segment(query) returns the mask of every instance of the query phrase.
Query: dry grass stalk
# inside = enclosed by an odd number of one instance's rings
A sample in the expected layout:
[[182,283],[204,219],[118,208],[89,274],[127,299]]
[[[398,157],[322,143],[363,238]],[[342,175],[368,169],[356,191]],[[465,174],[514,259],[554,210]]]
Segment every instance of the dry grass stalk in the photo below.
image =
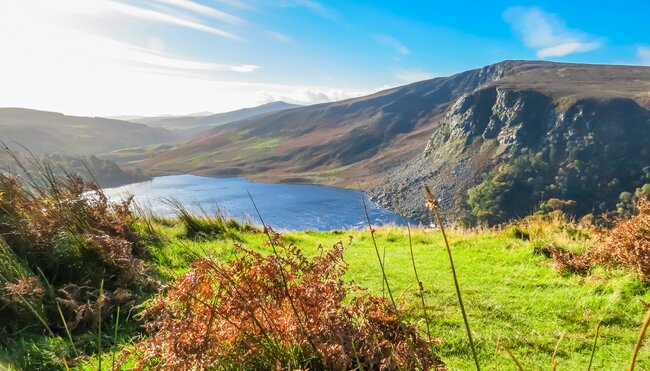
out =
[[635,370],[636,363],[638,356],[638,354],[643,344],[643,341],[645,337],[646,332],[650,323],[650,309],[646,315],[641,327],[639,336],[634,349],[632,358],[628,370],[631,371]]
[[434,197],[429,187],[425,185],[426,199],[426,205],[434,214],[437,222],[441,230],[446,248],[454,281],[456,292],[463,318],[475,365],[477,370],[480,370],[480,367],[471,332],[459,285],[454,263],[451,249],[445,231],[442,219],[438,209],[438,202]]

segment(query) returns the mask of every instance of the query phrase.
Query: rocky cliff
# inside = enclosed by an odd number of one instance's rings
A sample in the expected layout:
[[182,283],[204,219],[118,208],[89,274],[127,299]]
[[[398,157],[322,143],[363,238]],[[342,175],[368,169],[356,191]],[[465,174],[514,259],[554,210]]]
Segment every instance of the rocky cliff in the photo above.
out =
[[419,157],[388,176],[372,192],[374,199],[405,215],[430,222],[423,203],[422,186],[427,183],[441,200],[443,212],[450,221],[467,215],[475,221],[492,224],[529,214],[551,200],[575,215],[598,214],[615,208],[620,194],[650,183],[650,114],[636,99],[592,96],[555,96],[538,90],[493,85],[480,88],[459,98],[448,111],[442,123],[433,133]]

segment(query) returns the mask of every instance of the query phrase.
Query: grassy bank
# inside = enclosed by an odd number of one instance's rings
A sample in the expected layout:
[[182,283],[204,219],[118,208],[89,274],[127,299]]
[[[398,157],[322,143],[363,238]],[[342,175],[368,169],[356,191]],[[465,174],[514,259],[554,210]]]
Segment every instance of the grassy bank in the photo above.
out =
[[[377,249],[369,231],[287,232],[272,245],[262,229],[218,215],[197,217],[172,200],[179,218],[168,219],[132,214],[126,204],[110,206],[97,188],[74,177],[59,180],[51,174],[44,185],[34,183],[31,190],[8,178],[2,178],[0,266],[0,314],[0,368],[32,370],[80,369],[110,369],[118,361],[129,367],[146,342],[165,331],[174,343],[174,325],[200,329],[204,349],[219,349],[221,338],[207,342],[218,303],[232,301],[231,316],[217,319],[229,323],[241,312],[234,308],[252,309],[248,303],[258,301],[255,293],[242,303],[229,285],[258,285],[269,294],[259,300],[270,327],[258,323],[270,342],[245,343],[252,333],[240,331],[242,321],[232,327],[243,352],[228,360],[247,354],[262,355],[257,364],[278,364],[291,368],[327,363],[318,356],[326,354],[314,342],[329,348],[329,354],[342,354],[348,367],[358,354],[365,355],[355,363],[381,364],[382,360],[410,365],[425,361],[436,365],[438,355],[449,369],[462,370],[475,368],[457,297],[442,234],[434,229],[413,229],[410,237],[404,227],[380,227],[374,233]],[[508,351],[521,362],[523,369],[549,369],[556,359],[559,369],[588,369],[597,326],[602,324],[591,369],[624,369],[629,364],[650,295],[647,274],[649,204],[640,204],[640,216],[604,233],[615,237],[609,239],[585,226],[564,220],[561,216],[529,218],[500,230],[450,230],[449,238],[480,364],[485,369],[515,368]],[[138,314],[154,304],[164,313],[171,314],[170,328],[151,327],[156,318],[140,320]],[[188,325],[174,307],[189,299],[188,311],[202,310],[206,321]],[[385,274],[400,311],[391,308],[378,256],[384,259]],[[417,266],[429,318],[426,322],[412,265]],[[638,369],[650,369],[650,354],[643,344],[637,363]],[[196,281],[202,273],[190,270],[197,259],[203,260],[205,282]],[[431,354],[424,340],[427,321],[433,341]],[[338,337],[337,326],[347,326],[347,339]],[[626,271],[611,266],[612,259],[625,263]],[[429,354],[417,360],[415,344]],[[310,298],[298,299],[301,291],[314,289]],[[286,320],[284,329],[277,330],[273,320]],[[329,302],[329,312],[319,312],[320,302]],[[287,260],[273,251],[284,245]],[[203,356],[201,347],[186,354]],[[354,349],[356,341],[362,341],[366,349]],[[422,330],[417,336],[411,328],[412,323]],[[255,347],[269,347],[269,356]],[[307,334],[318,327],[317,339]],[[281,345],[285,335],[296,337]],[[304,331],[307,319],[315,326]],[[214,289],[226,295],[217,299]],[[206,294],[200,302],[192,296]],[[219,279],[219,272],[233,273]],[[368,291],[350,289],[350,284]],[[175,292],[179,300],[167,298]],[[158,331],[153,337],[145,329]]]
[[[537,251],[548,242],[578,252],[593,242],[588,236],[549,223],[543,228],[526,227],[524,236],[512,229],[501,231],[451,231],[450,238],[460,281],[481,364],[486,369],[514,368],[505,348],[511,349],[526,369],[541,369],[550,367],[555,351],[559,369],[587,369],[597,324],[602,321],[603,325],[594,358],[593,369],[623,369],[628,365],[645,311],[646,303],[650,302],[650,290],[633,273],[597,268],[586,276],[559,274],[554,270],[552,260]],[[416,228],[412,233],[414,256],[424,288],[433,336],[438,339],[435,349],[450,369],[473,369],[473,363],[455,293],[443,241],[439,232]],[[164,242],[150,246],[157,264],[170,278],[184,272],[196,254],[211,254],[223,259],[231,259],[235,242],[267,254],[271,249],[263,244],[267,237],[261,233],[240,233],[233,238],[196,240],[184,238],[184,227],[178,222],[154,223]],[[343,231],[321,232],[285,232],[285,239],[300,247],[309,256],[319,255],[318,245],[329,246],[341,240],[346,246],[344,257],[349,264],[346,278],[378,295],[382,295],[382,277],[368,231]],[[408,317],[424,326],[418,291],[413,274],[407,230],[400,227],[378,228],[376,235],[380,249],[386,248],[386,271],[394,292]],[[650,355],[644,348],[637,363],[640,370],[650,368]],[[96,363],[90,362],[83,368],[96,369]]]

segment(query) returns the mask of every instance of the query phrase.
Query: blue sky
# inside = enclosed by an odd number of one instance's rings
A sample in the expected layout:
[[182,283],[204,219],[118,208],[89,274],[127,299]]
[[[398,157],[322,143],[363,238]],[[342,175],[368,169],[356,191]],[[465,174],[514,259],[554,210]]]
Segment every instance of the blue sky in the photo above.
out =
[[0,106],[21,106],[83,115],[158,114],[206,111],[219,112],[281,99],[295,103],[310,104],[364,95],[381,89],[437,76],[444,76],[508,59],[541,59],[557,61],[616,64],[650,64],[650,2],[560,1],[343,1],[287,0],[0,0],[0,82]]

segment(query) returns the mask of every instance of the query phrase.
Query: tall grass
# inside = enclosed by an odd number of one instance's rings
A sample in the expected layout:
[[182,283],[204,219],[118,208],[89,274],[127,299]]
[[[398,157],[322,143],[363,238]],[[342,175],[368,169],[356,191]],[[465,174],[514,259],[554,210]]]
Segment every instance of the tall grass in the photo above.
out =
[[591,354],[587,371],[590,371],[592,367],[594,356],[596,352],[598,338],[600,333],[600,330],[602,325],[602,321],[599,321],[597,325],[593,343],[592,348]]
[[259,231],[253,225],[245,221],[241,222],[233,218],[229,217],[221,210],[217,208],[214,213],[210,213],[199,207],[199,213],[193,212],[184,204],[175,198],[170,198],[163,201],[174,211],[177,219],[184,225],[185,231],[185,237],[191,238],[204,237],[216,238],[214,237],[237,239],[239,233],[249,233]]
[[[52,342],[61,336],[67,337],[70,344],[61,343],[79,355],[79,350],[74,343],[74,337],[100,328],[104,320],[111,316],[117,306],[132,308],[157,289],[158,285],[155,274],[147,263],[147,251],[132,228],[135,218],[129,208],[131,200],[115,204],[110,203],[100,188],[95,183],[87,183],[74,174],[55,174],[49,166],[32,159],[28,170],[16,156],[17,166],[23,173],[0,173],[0,292],[0,313],[4,329],[10,335],[31,336],[35,333],[43,333],[33,326],[39,322]],[[68,363],[64,356],[59,362],[61,367],[67,367]]]
[[419,277],[415,261],[413,250],[413,245],[412,241],[410,224],[407,223],[407,227],[409,247],[410,256],[415,277],[419,292],[420,300],[422,308],[422,312],[425,319],[426,331],[427,336],[429,343],[433,344],[430,327],[430,321],[425,300],[424,294],[424,287],[422,282]]
[[444,224],[438,209],[438,202],[434,197],[429,187],[425,185],[427,207],[432,210],[442,234],[447,251],[457,296],[457,297],[462,314],[464,323],[471,349],[476,368],[478,371],[480,368],[478,358],[474,344],[470,327],[463,301],[454,264],[452,252],[444,228]]

